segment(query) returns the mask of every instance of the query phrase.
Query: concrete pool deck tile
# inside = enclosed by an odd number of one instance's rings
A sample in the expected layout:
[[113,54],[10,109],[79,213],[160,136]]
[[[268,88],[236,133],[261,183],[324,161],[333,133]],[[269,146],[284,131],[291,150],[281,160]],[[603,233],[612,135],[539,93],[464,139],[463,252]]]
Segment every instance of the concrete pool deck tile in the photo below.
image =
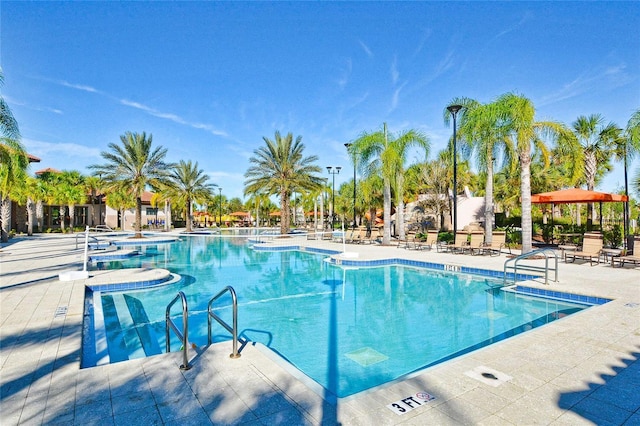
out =
[[[290,368],[285,368],[254,346],[247,346],[238,360],[229,360],[230,342],[189,352],[194,368],[180,372],[181,353],[174,353],[83,370],[79,366],[84,293],[84,282],[59,282],[56,275],[61,271],[81,269],[81,252],[75,249],[74,236],[45,235],[15,239],[0,252],[0,404],[3,425],[42,423],[51,424],[132,424],[131,418],[142,424],[181,424],[200,423],[225,424],[260,424],[278,420],[270,414],[258,417],[252,410],[264,415],[260,394],[267,395],[296,424],[371,424],[549,424],[638,423],[640,402],[633,392],[640,384],[640,307],[634,304],[640,303],[639,268],[614,268],[602,264],[594,266],[559,263],[560,281],[545,285],[537,281],[526,285],[536,288],[617,299],[431,368],[402,381],[331,403],[322,400],[323,392]],[[424,251],[408,251],[370,245],[349,247],[363,260],[394,258],[458,265],[501,271],[505,257],[464,256]],[[439,397],[427,406],[398,417],[385,405],[416,390],[424,390]],[[496,388],[464,381],[463,372],[483,364],[515,378]],[[177,386],[183,392],[188,410],[177,412],[165,407],[164,420],[158,407],[170,400],[183,401],[169,391]],[[96,271],[92,281],[119,282],[131,272]],[[603,420],[599,405],[623,413]],[[105,405],[104,418],[96,419],[89,407]],[[324,249],[342,250],[342,244],[314,242]],[[212,377],[213,390],[197,376]],[[154,406],[117,413],[150,403],[153,397]],[[238,373],[237,377],[223,375],[223,370]],[[141,399],[125,406],[128,397]]]

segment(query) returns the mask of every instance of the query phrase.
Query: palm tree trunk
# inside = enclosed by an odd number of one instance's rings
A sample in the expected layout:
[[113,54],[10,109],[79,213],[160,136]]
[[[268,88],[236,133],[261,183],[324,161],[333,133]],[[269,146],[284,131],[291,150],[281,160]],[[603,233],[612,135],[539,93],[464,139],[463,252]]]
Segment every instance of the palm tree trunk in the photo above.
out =
[[532,251],[532,226],[531,201],[530,162],[531,164],[530,149],[525,149],[520,154],[521,178],[521,190],[522,216],[521,221],[522,243],[522,254]]
[[66,207],[63,205],[61,205],[60,208],[60,223],[61,231],[63,234],[66,233],[65,225],[66,211]]
[[493,162],[490,160],[487,165],[487,176],[485,194],[485,240],[486,244],[490,244],[492,241],[492,233],[494,213],[493,196]]
[[142,207],[142,202],[141,197],[136,197],[136,203],[135,224],[135,233],[134,238],[142,238],[141,227],[141,223],[142,217],[141,213]]
[[43,226],[44,210],[43,201],[39,199],[36,203],[36,217],[38,232],[43,232]]
[[28,223],[27,230],[28,236],[32,236],[33,234],[33,228],[35,209],[35,205],[32,199],[31,198],[27,198],[26,208],[27,210]]
[[[391,224],[391,193],[390,182],[388,178],[384,176],[383,181],[383,195],[384,199],[383,208],[383,238],[382,245],[389,245],[391,238],[390,232]],[[374,218],[375,221],[375,215]]]
[[191,204],[191,200],[188,196],[186,202],[186,232],[191,232],[192,230],[192,223]]
[[288,194],[286,190],[282,190],[280,194],[281,202],[281,215],[280,232],[283,236],[289,232],[289,199]]
[[400,197],[397,208],[396,215],[398,226],[397,232],[400,240],[405,240],[405,218],[404,214],[405,206],[404,200]]
[[71,205],[73,204],[69,205],[69,210],[70,222],[69,226],[70,228],[70,232],[73,233],[75,221],[75,205]]
[[8,242],[9,238],[9,234],[11,229],[11,201],[9,196],[2,198],[0,209],[0,217],[2,221],[1,234],[0,242]]

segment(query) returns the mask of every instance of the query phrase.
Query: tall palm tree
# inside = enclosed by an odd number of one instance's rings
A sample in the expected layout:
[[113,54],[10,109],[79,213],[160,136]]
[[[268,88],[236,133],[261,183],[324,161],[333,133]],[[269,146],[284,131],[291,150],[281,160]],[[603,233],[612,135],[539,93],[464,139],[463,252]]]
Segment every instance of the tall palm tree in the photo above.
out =
[[[610,159],[615,149],[617,141],[621,139],[622,131],[612,122],[606,124],[603,116],[599,114],[593,114],[589,116],[579,116],[572,124],[572,133],[560,139],[559,143],[561,151],[571,158],[570,164],[574,165],[573,174],[577,181],[583,181],[586,185],[588,190],[594,190],[597,176],[602,173],[603,168],[608,168]],[[590,202],[588,210],[588,224],[592,224],[594,217],[594,204]]]
[[[625,130],[624,137],[619,138],[616,142],[615,153],[616,160],[622,160],[624,167],[625,195],[629,196],[628,181],[628,162],[632,160],[640,151],[640,108],[633,113],[628,122]],[[629,202],[626,202],[624,211],[625,223],[625,239],[629,233],[629,221],[630,217],[629,206]],[[638,176],[640,176],[640,168],[638,171]]]
[[397,136],[387,134],[387,124],[383,122],[383,130],[373,132],[364,132],[361,136],[354,140],[348,148],[350,155],[358,157],[359,167],[365,176],[370,176],[374,174],[381,174],[383,181],[383,192],[384,196],[383,213],[383,239],[382,244],[390,245],[391,192],[392,182],[396,190],[398,205],[397,214],[399,230],[402,238],[404,233],[403,213],[399,207],[404,205],[403,195],[404,187],[404,166],[408,149],[415,146],[422,148],[427,154],[430,146],[427,136],[415,130],[409,130],[401,133]]
[[[459,134],[462,151],[475,154],[477,164],[480,170],[486,172],[485,191],[485,208],[484,212],[485,224],[485,238],[487,243],[491,243],[494,218],[494,160],[501,156],[505,163],[510,162],[512,158],[513,147],[509,140],[500,133],[503,129],[499,124],[499,118],[495,104],[481,104],[473,99],[465,98],[456,98],[451,101],[450,105],[462,105],[464,109],[460,110],[460,121]],[[444,109],[445,124],[448,124],[451,117],[450,110]]]
[[[24,181],[29,161],[25,150],[20,142],[20,134],[18,124],[4,99],[0,94],[0,221],[2,222],[0,242],[8,242],[9,234],[11,227],[11,204],[10,191],[13,186]],[[4,75],[0,67],[0,88],[4,82]]]
[[544,137],[566,135],[568,130],[561,124],[557,122],[535,120],[535,108],[532,102],[524,96],[513,93],[508,93],[499,97],[495,103],[505,135],[516,148],[520,170],[520,186],[522,214],[522,253],[529,253],[532,249],[532,227],[531,202],[531,179],[530,170],[533,150],[539,150],[543,157],[548,158],[548,148],[544,141]]
[[208,182],[209,176],[205,174],[203,170],[199,169],[197,162],[193,163],[190,161],[181,160],[172,171],[167,185],[166,192],[171,199],[180,203],[184,203],[186,210],[186,232],[192,232],[192,202],[203,204],[212,197],[214,188],[218,186]]
[[33,226],[35,219],[35,202],[34,200],[37,196],[37,179],[26,175],[24,182],[19,185],[14,185],[11,191],[11,199],[20,205],[26,207],[27,215],[27,233],[29,236],[33,235]]
[[94,174],[101,175],[109,191],[126,190],[131,192],[136,202],[135,238],[142,238],[142,196],[147,187],[160,188],[168,182],[170,175],[170,170],[175,165],[165,163],[166,149],[160,146],[152,150],[152,135],[147,136],[145,132],[139,133],[126,132],[121,138],[121,145],[114,143],[108,144],[109,151],[104,151],[100,154],[107,162],[101,165],[92,165],[88,167],[94,170]]
[[284,137],[276,130],[274,140],[262,137],[266,145],[255,150],[250,160],[251,165],[245,174],[245,194],[261,191],[270,195],[278,195],[280,202],[281,216],[280,231],[282,235],[288,233],[290,228],[290,197],[294,188],[311,191],[320,187],[324,181],[320,178],[321,168],[313,163],[318,159],[316,155],[304,157],[303,152],[305,147],[300,136],[293,140],[293,136],[290,132]]

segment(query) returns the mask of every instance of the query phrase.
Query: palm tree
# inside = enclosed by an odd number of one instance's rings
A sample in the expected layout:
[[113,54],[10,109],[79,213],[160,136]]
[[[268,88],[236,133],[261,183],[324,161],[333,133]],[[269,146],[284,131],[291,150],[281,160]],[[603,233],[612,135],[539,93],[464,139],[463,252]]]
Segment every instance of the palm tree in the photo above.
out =
[[100,223],[100,219],[101,211],[98,212],[98,223],[96,224],[96,219],[95,206],[96,200],[101,197],[102,187],[102,181],[99,176],[88,176],[84,178],[84,191],[90,194],[91,210],[91,225],[94,226],[98,224]]
[[440,158],[424,164],[421,168],[421,181],[424,183],[426,196],[424,200],[419,203],[419,207],[426,212],[431,212],[435,215],[436,221],[434,225],[435,229],[440,230],[443,224],[444,214],[450,210],[449,199],[446,195],[449,189],[448,184],[448,179],[443,179],[449,169],[447,163],[441,158]]
[[67,205],[69,210],[70,224],[70,229],[72,233],[75,223],[75,205],[86,202],[86,196],[84,178],[78,171],[63,171],[60,176],[61,180],[66,184],[64,186],[66,190],[64,196],[64,201]]
[[34,200],[37,196],[38,187],[37,179],[26,175],[25,180],[22,184],[13,186],[11,193],[11,199],[16,202],[21,206],[26,206],[27,216],[27,233],[29,236],[33,236],[33,225],[35,217],[35,204]]
[[[502,154],[503,162],[510,162],[512,157],[513,147],[501,133],[502,128],[499,124],[498,116],[495,104],[481,104],[474,100],[467,98],[456,98],[451,101],[450,105],[462,105],[464,109],[460,110],[460,123],[459,134],[462,150],[469,153],[475,153],[477,163],[480,171],[486,171],[485,192],[485,241],[491,244],[494,219],[494,161]],[[445,124],[448,124],[451,114],[449,110],[445,108],[444,112]]]
[[121,188],[108,192],[105,197],[105,201],[106,205],[116,210],[122,220],[122,223],[117,223],[117,226],[124,230],[125,210],[136,206],[136,201],[133,193],[125,188]]
[[410,147],[420,147],[428,154],[429,146],[429,141],[426,135],[414,130],[409,130],[401,133],[396,137],[387,133],[387,124],[383,123],[383,130],[369,133],[365,132],[348,147],[349,153],[353,156],[358,156],[358,164],[365,176],[370,176],[374,174],[381,174],[383,181],[383,192],[384,196],[383,215],[384,226],[382,244],[386,245],[390,244],[391,191],[392,181],[396,190],[396,198],[398,205],[397,214],[400,237],[404,238],[404,218],[402,210],[404,206],[403,194],[404,190],[404,179],[403,175],[407,152]]
[[[11,227],[11,204],[10,191],[13,186],[24,181],[27,168],[29,163],[27,155],[20,141],[20,134],[18,125],[9,107],[2,96],[0,94],[0,221],[2,221],[0,242],[8,242],[9,234]],[[4,76],[0,67],[0,88],[4,82]]]
[[120,137],[122,146],[112,142],[108,146],[111,151],[102,151],[101,156],[108,162],[102,165],[95,165],[89,166],[97,175],[101,175],[109,191],[126,190],[131,192],[136,202],[135,238],[142,238],[142,196],[147,187],[160,188],[167,184],[170,176],[170,169],[175,166],[164,162],[167,150],[160,145],[152,150],[152,135],[147,136],[145,132],[139,133],[127,132]]
[[266,146],[254,150],[254,155],[249,159],[251,165],[245,174],[245,194],[261,191],[270,195],[278,195],[280,200],[281,217],[280,230],[281,234],[289,233],[290,226],[290,207],[289,203],[293,188],[312,191],[322,186],[323,180],[319,175],[321,171],[320,167],[314,164],[318,156],[303,157],[304,147],[301,135],[294,140],[292,134],[288,133],[284,138],[276,131],[274,140],[263,137]]
[[[622,131],[613,123],[604,124],[604,118],[599,114],[593,114],[589,116],[579,116],[572,124],[573,133],[559,139],[560,151],[572,159],[567,163],[574,166],[573,175],[576,181],[584,180],[588,190],[594,190],[597,176],[601,173],[603,168],[608,168],[609,159],[614,152],[617,141],[621,139]],[[594,218],[594,205],[590,202],[588,210],[588,225],[590,226]]]
[[[625,190],[625,195],[629,196],[628,183],[628,161],[632,160],[636,154],[640,153],[640,109],[637,109],[632,115],[628,121],[624,136],[618,139],[616,143],[615,154],[616,159],[623,161],[624,168]],[[625,221],[625,239],[629,234],[629,221],[630,217],[629,208],[629,202],[625,202],[625,207],[624,213]],[[638,175],[640,178],[640,168],[638,171]],[[638,190],[640,193],[640,185],[638,185]]]
[[198,169],[198,162],[193,164],[189,161],[180,160],[171,173],[169,182],[167,185],[166,191],[169,198],[180,203],[184,203],[186,210],[186,232],[192,232],[192,203],[195,202],[202,204],[212,197],[213,189],[218,185],[208,183],[209,176],[205,174],[203,170]]
[[516,148],[519,160],[520,174],[520,186],[522,214],[522,253],[529,253],[532,249],[532,226],[531,203],[531,181],[530,170],[532,158],[532,150],[538,149],[544,158],[548,158],[548,149],[542,138],[553,135],[567,135],[567,129],[560,123],[549,121],[535,121],[535,109],[533,103],[524,96],[513,93],[507,93],[498,98],[495,105],[505,135]]

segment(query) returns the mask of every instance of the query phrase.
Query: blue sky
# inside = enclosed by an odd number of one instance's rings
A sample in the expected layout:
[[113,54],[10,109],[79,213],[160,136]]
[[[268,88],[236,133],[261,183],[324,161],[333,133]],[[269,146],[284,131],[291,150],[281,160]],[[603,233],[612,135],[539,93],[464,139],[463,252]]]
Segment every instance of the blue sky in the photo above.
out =
[[[152,133],[154,143],[168,148],[168,161],[195,160],[228,197],[242,197],[244,175],[253,151],[263,144],[263,135],[272,139],[276,130],[302,136],[307,155],[318,155],[320,166],[344,166],[335,186],[352,177],[352,169],[343,144],[356,138],[361,132],[379,129],[385,121],[392,133],[412,128],[424,131],[432,141],[431,159],[445,145],[453,130],[443,124],[443,109],[453,97],[466,96],[486,103],[511,90],[529,97],[537,108],[537,119],[571,123],[580,115],[599,114],[623,127],[640,103],[640,2],[276,2],[0,2],[0,55],[6,82],[2,93],[17,118],[27,151],[43,159],[31,171],[48,167],[89,173],[85,166],[104,162],[99,154],[126,131]],[[613,191],[623,185],[623,168],[619,163],[599,188]],[[638,159],[631,170],[640,167]]]

